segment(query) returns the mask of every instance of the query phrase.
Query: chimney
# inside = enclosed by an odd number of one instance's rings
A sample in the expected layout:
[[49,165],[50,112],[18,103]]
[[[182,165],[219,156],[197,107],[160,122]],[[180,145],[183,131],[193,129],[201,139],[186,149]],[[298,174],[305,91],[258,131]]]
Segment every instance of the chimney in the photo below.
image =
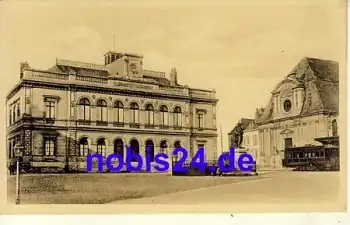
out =
[[177,72],[175,68],[172,68],[170,74],[170,82],[171,86],[174,86],[178,84],[177,81]]

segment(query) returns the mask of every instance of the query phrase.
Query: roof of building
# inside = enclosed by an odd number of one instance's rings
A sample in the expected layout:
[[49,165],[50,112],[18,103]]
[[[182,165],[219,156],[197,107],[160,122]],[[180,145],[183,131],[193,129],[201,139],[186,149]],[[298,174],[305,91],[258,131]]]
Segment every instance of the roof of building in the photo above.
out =
[[[280,84],[286,81],[292,81],[298,83],[298,86],[304,88],[305,93],[303,101],[303,107],[301,111],[301,116],[320,111],[325,111],[338,113],[339,107],[339,67],[338,62],[327,60],[305,57],[299,62]],[[257,115],[256,122],[261,123],[267,122],[273,120],[273,96],[271,96],[270,100],[265,108],[261,109],[259,114]]]
[[[74,61],[66,60],[56,60],[56,64],[47,70],[46,71],[57,73],[73,74],[78,75],[94,77],[105,78],[109,77],[110,75],[106,67],[103,65],[88,63]],[[170,80],[164,77],[151,76],[147,73],[143,74],[143,78],[152,80],[154,82],[162,86],[169,86],[170,84]],[[182,86],[177,84],[176,86]]]
[[255,120],[251,121],[245,130],[253,130],[257,128],[257,125],[255,121],[253,121]]

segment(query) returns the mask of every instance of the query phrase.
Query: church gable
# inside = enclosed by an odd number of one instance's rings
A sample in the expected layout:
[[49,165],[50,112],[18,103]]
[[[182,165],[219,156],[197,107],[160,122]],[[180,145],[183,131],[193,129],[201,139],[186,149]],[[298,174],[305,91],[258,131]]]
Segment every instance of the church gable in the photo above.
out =
[[279,133],[282,134],[286,134],[293,133],[293,130],[287,129],[284,130]]
[[304,58],[299,62],[287,76],[287,77],[278,84],[272,92],[272,95],[266,107],[257,111],[256,116],[257,123],[267,123],[276,120],[290,117],[308,115],[311,113],[325,111],[334,111],[338,112],[339,103],[338,78],[338,64],[332,61],[308,58]]

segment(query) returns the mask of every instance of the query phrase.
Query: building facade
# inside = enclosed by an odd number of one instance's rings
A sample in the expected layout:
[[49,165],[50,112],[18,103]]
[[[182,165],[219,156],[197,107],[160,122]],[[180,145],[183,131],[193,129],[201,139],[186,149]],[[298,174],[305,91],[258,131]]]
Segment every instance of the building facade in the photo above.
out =
[[317,138],[338,136],[338,128],[337,124],[339,112],[339,78],[338,63],[333,61],[310,58],[303,58],[295,67],[275,88],[271,93],[271,97],[265,108],[261,108],[256,110],[255,122],[258,133],[258,141],[260,158],[266,167],[282,168],[283,150],[289,147],[300,147],[308,145],[322,145],[314,139]]
[[107,52],[105,56],[105,64],[101,65],[57,59],[54,66],[46,70],[39,70],[31,68],[27,63],[21,63],[20,81],[10,92],[7,96],[7,155],[9,159],[14,157],[14,144],[21,144],[25,147],[24,159],[34,167],[54,167],[84,170],[86,166],[86,154],[91,153],[99,153],[106,156],[112,153],[118,153],[126,157],[126,147],[130,146],[132,152],[137,153],[145,158],[145,147],[149,145],[152,164],[154,160],[154,154],[161,153],[166,153],[171,161],[173,147],[181,146],[186,148],[189,152],[189,157],[193,156],[198,147],[203,146],[205,150],[205,160],[217,159],[217,148],[216,105],[215,90],[206,90],[190,88],[185,85],[178,84],[176,68],[172,68],[169,79],[164,72],[152,71],[143,68],[143,56],[129,53]]
[[258,128],[256,125],[254,119],[253,122],[252,120],[244,131],[243,138],[243,142],[242,146],[247,149],[248,149],[249,154],[251,154],[253,158],[256,162],[256,165],[259,167],[264,167],[265,163],[264,162],[263,154],[259,153],[259,138]]

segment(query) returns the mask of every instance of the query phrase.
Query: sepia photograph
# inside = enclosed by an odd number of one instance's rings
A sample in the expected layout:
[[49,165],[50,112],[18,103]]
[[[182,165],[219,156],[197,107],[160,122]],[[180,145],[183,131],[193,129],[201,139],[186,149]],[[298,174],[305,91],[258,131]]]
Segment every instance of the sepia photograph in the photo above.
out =
[[3,193],[1,213],[18,211],[20,205],[23,212],[120,213],[143,211],[152,213],[185,211],[226,212],[229,207],[236,212],[254,213],[295,212],[345,212],[347,204],[346,195],[347,156],[346,125],[346,2],[338,0],[236,1],[179,1],[102,1],[98,2],[42,1],[0,1],[0,71],[2,75],[1,88],[4,103],[2,169],[0,174],[4,179],[0,189]]

